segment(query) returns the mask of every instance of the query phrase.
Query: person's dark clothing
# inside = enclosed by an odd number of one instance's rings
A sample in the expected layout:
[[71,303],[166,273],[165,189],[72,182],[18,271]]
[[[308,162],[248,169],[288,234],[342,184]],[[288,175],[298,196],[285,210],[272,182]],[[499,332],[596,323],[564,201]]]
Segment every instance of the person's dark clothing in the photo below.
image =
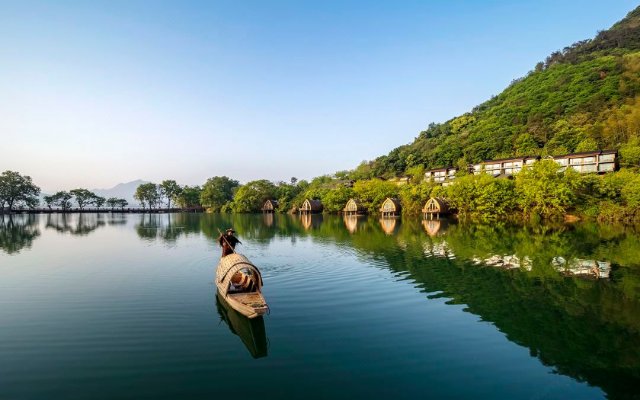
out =
[[219,243],[222,248],[222,257],[233,253],[236,245],[241,242],[232,234],[227,233],[219,236]]

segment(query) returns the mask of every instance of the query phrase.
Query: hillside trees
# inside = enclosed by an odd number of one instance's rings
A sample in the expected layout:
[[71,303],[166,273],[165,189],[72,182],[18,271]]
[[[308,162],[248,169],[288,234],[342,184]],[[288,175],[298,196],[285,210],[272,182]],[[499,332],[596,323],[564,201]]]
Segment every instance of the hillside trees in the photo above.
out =
[[517,203],[525,215],[531,216],[536,215],[546,218],[560,216],[575,204],[575,189],[580,178],[579,174],[570,168],[563,172],[559,172],[561,167],[553,160],[544,159],[519,172],[515,178],[515,184]]

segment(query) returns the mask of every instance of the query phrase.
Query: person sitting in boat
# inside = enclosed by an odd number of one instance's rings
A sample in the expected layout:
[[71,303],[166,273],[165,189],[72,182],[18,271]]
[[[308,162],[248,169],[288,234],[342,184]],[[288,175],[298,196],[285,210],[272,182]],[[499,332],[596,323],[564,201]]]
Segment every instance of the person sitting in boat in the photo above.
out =
[[220,236],[218,240],[220,245],[222,248],[222,257],[233,253],[236,245],[239,243],[241,244],[240,240],[234,236],[235,230],[228,228],[225,233]]

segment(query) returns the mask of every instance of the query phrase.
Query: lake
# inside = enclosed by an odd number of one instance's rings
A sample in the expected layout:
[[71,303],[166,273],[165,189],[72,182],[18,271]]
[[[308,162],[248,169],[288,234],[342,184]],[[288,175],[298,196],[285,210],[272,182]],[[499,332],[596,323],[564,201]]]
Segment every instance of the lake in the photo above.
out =
[[[262,396],[266,398],[392,398],[625,399],[640,396],[640,235],[633,228],[592,224],[517,226],[502,224],[472,225],[407,218],[383,220],[372,217],[188,214],[102,214],[0,215],[0,399],[158,399]],[[216,300],[215,269],[221,253],[216,241],[218,229],[233,227],[242,243],[237,249],[262,270],[270,315],[253,320],[245,319]]]

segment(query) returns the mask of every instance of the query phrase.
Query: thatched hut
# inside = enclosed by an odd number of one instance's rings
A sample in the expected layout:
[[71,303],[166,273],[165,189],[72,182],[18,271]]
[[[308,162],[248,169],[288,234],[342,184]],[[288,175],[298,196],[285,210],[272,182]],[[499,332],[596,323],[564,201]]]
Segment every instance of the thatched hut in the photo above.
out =
[[399,200],[395,198],[387,198],[382,204],[380,211],[383,217],[390,217],[399,216],[401,212],[401,204]]
[[445,199],[437,197],[439,198],[430,198],[426,203],[422,210],[423,213],[426,219],[433,219],[434,215],[438,220],[441,215],[445,215],[449,213],[449,204]]
[[300,214],[308,214],[321,213],[323,209],[323,206],[320,200],[310,199],[305,199],[305,200],[299,209]]
[[276,200],[268,199],[264,204],[261,210],[265,213],[274,213],[275,211],[278,207],[278,201]]
[[342,212],[346,215],[361,215],[366,213],[366,209],[362,204],[361,202],[357,200],[352,198],[347,202],[345,207]]

